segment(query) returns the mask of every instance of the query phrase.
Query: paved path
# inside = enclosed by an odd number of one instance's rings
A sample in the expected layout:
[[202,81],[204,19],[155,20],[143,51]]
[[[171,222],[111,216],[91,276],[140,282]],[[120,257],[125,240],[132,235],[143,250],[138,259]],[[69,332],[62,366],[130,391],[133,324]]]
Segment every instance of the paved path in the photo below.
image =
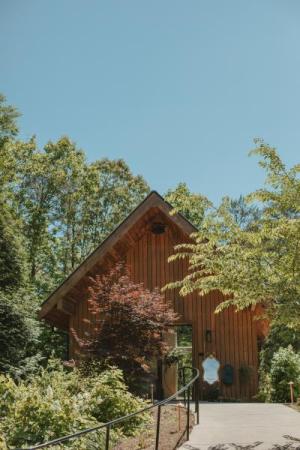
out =
[[[249,450],[254,448],[258,450],[300,449],[300,413],[286,406],[278,404],[242,403],[200,403],[200,425],[195,426],[190,436],[190,440],[181,447],[182,450],[227,450],[231,449],[240,450]],[[296,439],[294,440],[284,436],[290,436]]]

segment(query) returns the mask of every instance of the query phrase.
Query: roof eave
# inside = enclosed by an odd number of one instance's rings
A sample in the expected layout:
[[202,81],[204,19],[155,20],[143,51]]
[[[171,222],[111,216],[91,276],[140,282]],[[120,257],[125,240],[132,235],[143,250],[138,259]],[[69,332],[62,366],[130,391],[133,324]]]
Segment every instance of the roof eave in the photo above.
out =
[[[47,316],[56,305],[59,299],[66,295],[69,290],[97,263],[103,259],[105,255],[121,237],[123,235],[129,230],[136,221],[144,215],[147,210],[153,207],[157,207],[165,213],[169,213],[174,208],[159,195],[156,191],[152,191],[126,218],[123,222],[121,222],[111,234],[84,260],[58,287],[43,303],[39,312],[39,318],[47,320]],[[197,230],[183,215],[177,213],[173,215],[169,218],[180,227],[185,234],[189,235]]]

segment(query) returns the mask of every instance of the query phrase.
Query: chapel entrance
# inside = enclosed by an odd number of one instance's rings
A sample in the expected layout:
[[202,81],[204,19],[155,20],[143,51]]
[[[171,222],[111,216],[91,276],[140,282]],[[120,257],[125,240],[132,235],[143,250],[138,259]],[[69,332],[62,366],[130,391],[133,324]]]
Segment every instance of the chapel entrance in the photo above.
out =
[[182,367],[193,367],[193,356],[192,333],[192,326],[188,324],[183,324],[172,327],[166,338],[168,345],[171,350],[169,353],[168,359],[163,368],[163,382],[164,398],[168,397],[172,395],[186,384],[193,377],[192,370],[185,370],[185,374],[183,375]]
[[193,358],[192,335],[192,326],[185,324],[183,325],[179,325],[175,327],[176,331],[176,350],[178,359],[177,368],[177,388],[179,389],[186,385],[193,376],[192,370],[185,370],[184,375],[181,369],[183,367],[193,367]]

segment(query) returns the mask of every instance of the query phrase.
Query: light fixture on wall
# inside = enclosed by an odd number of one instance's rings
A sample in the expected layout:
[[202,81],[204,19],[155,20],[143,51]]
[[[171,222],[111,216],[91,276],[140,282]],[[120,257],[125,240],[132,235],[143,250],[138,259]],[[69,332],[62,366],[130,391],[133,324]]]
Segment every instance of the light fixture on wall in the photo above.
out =
[[211,343],[212,341],[212,331],[208,329],[207,329],[205,333],[205,339],[206,343]]

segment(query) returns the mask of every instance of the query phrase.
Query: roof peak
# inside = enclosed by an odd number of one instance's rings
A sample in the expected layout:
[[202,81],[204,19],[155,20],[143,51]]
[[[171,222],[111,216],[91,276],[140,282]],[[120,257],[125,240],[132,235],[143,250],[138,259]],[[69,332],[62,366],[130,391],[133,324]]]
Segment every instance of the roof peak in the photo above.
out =
[[109,252],[134,225],[139,220],[142,218],[149,209],[157,207],[188,236],[197,229],[182,215],[178,213],[170,216],[170,212],[173,208],[157,191],[152,190],[142,201],[107,237],[63,282],[46,300],[42,305],[40,313],[40,318],[46,317],[49,312],[57,307],[58,301],[62,299],[77,283],[83,277],[97,264],[104,259],[105,255]]

